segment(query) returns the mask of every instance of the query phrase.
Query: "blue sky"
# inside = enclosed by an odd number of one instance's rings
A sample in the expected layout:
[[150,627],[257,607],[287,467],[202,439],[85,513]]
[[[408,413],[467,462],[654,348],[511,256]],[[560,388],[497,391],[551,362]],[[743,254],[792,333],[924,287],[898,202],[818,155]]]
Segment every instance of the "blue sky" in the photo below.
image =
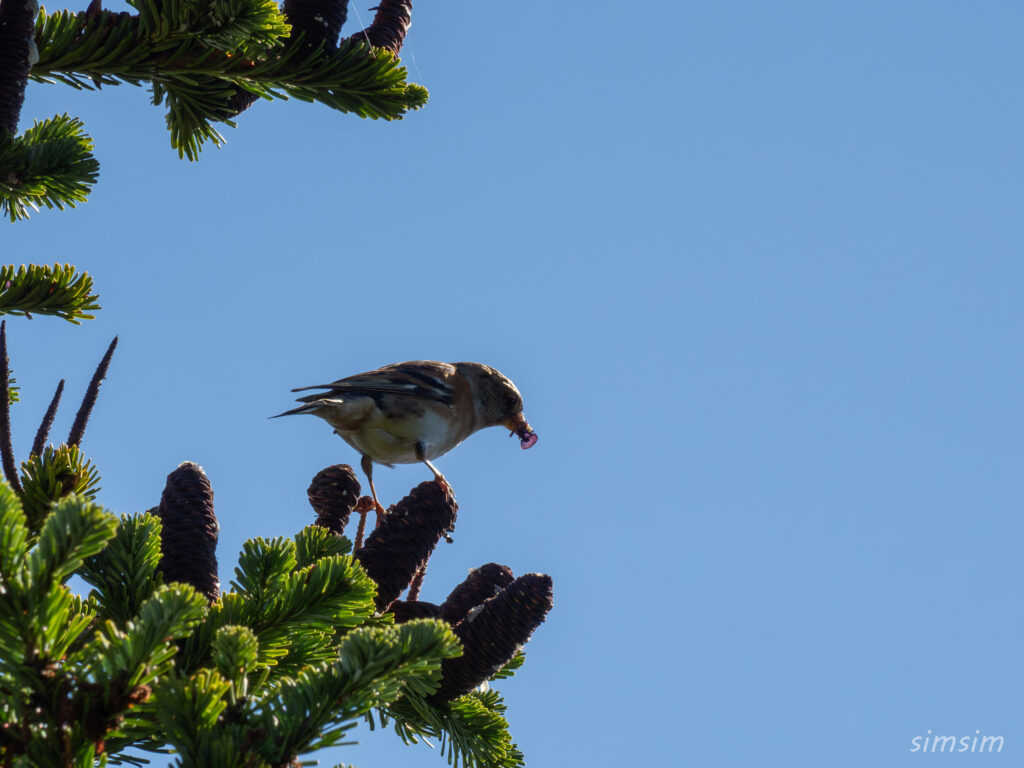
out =
[[[92,370],[113,334],[122,339],[83,446],[104,475],[102,502],[121,513],[156,505],[166,474],[186,458],[204,465],[216,492],[223,582],[245,538],[291,534],[312,520],[304,489],[317,469],[359,457],[316,419],[266,420],[291,404],[290,389],[408,359],[476,360],[495,365],[518,383],[540,444],[525,453],[499,429],[481,433],[439,461],[461,503],[456,542],[434,554],[423,595],[440,600],[468,569],[491,560],[554,576],[555,610],[530,643],[526,668],[503,686],[514,735],[532,768],[634,764],[713,766],[901,766],[935,762],[1019,765],[1022,746],[1021,489],[1024,426],[1021,286],[1024,279],[1024,74],[1019,49],[1024,10],[1018,3],[515,3],[454,1],[417,5],[403,59],[432,102],[400,123],[367,122],[299,102],[259,103],[195,164],[179,160],[145,91],[125,86],[83,95],[62,86],[31,85],[21,124],[66,111],[82,117],[96,142],[102,177],[87,206],[3,227],[5,261],[72,262],[96,276],[104,310],[81,329],[50,319],[9,321],[11,359],[24,396],[14,411],[16,450],[23,456],[57,379],[68,376],[69,401],[55,431],[66,431]],[[391,734],[360,732],[361,745],[323,755],[323,764],[442,766],[436,750],[404,746]],[[1001,754],[940,756],[909,751],[926,735],[1004,736]],[[377,471],[385,504],[429,476],[422,467]]]

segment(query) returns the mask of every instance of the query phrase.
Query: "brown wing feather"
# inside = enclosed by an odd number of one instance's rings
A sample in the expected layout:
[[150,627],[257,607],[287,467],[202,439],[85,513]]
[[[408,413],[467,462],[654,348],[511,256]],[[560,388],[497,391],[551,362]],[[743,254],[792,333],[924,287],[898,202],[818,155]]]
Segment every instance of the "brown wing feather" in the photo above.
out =
[[400,394],[450,404],[454,402],[455,392],[448,380],[456,373],[455,367],[449,364],[435,361],[410,361],[386,366],[375,370],[350,376],[326,385],[315,385],[291,390],[296,392],[311,389],[325,389],[330,391],[296,398],[300,402],[310,402],[334,396],[372,396],[384,394]]

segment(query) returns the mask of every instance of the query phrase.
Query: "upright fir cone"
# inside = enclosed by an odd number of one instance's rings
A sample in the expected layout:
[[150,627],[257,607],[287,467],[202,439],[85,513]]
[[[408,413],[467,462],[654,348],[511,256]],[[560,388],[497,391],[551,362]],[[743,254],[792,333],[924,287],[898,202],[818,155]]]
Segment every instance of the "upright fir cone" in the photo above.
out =
[[[39,8],[33,0],[17,2],[8,1],[0,3],[0,128],[12,137],[18,134],[18,125],[32,62],[33,53],[38,57],[33,38],[34,24]],[[19,183],[12,173],[5,172],[4,184]]]
[[441,617],[450,624],[455,625],[465,617],[471,609],[497,594],[514,580],[514,574],[508,566],[489,563],[470,571],[466,579],[451,592],[441,606]]
[[473,610],[452,629],[460,640],[464,651],[462,656],[442,661],[442,679],[439,689],[430,697],[437,702],[444,702],[465,694],[489,679],[512,659],[518,649],[527,642],[535,629],[542,623],[553,604],[551,576],[543,574],[527,574],[515,580],[499,593]]
[[354,507],[360,495],[361,487],[351,466],[340,464],[325,468],[316,474],[307,490],[309,501],[318,515],[315,524],[325,528],[338,535],[342,535]]
[[423,618],[440,618],[441,611],[441,607],[433,603],[424,601],[408,600],[397,600],[388,608],[394,615],[395,624],[400,624],[411,620]]
[[426,562],[438,542],[445,533],[453,528],[458,507],[450,490],[433,480],[420,484],[383,516],[380,523],[354,555],[378,586],[376,605],[378,610],[385,611],[409,584],[415,574]]
[[332,53],[336,50],[340,31],[347,17],[348,0],[284,0],[283,9],[292,30],[289,40],[301,38],[306,46],[311,50],[323,43],[328,54]]
[[361,37],[375,47],[388,48],[397,55],[404,44],[404,40],[411,25],[411,12],[412,0],[380,0],[372,24],[359,32],[353,33],[350,37]]
[[162,523],[161,549],[162,557],[158,568],[163,573],[165,582],[183,582],[189,584],[208,598],[212,602],[220,596],[216,551],[219,527],[214,511],[213,492],[207,477],[200,466],[192,462],[184,462],[168,476],[157,513]]

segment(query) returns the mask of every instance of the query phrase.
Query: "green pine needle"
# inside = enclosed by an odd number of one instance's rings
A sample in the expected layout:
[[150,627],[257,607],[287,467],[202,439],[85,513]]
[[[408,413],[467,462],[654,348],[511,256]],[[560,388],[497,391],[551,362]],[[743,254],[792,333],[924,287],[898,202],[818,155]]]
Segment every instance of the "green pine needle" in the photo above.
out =
[[167,104],[171,143],[181,156],[194,161],[206,142],[222,145],[224,138],[211,124],[217,122],[233,126],[230,100],[239,90],[267,99],[296,98],[367,118],[393,120],[427,104],[427,89],[407,82],[407,72],[396,55],[387,49],[370,47],[363,39],[348,38],[334,52],[326,53],[322,45],[312,51],[302,44],[302,34],[284,44],[290,30],[273,0],[218,0],[210,4],[193,0],[134,0],[138,17],[104,11],[92,15],[64,10],[50,14],[40,11],[35,37],[40,57],[29,76],[40,82],[61,82],[79,89],[96,89],[103,85],[151,83],[154,104]]
[[32,314],[57,316],[76,324],[81,320],[95,318],[90,312],[99,309],[92,279],[88,273],[78,273],[72,264],[55,264],[51,267],[47,265],[22,265],[18,267],[11,265],[0,267],[0,314],[23,316]]
[[98,177],[99,165],[92,154],[93,142],[82,130],[82,121],[64,114],[41,122],[37,121],[19,137],[13,137],[0,129],[0,215],[6,216],[12,221],[28,218],[30,209],[37,211],[42,207],[63,209],[85,201],[88,193]]
[[99,476],[94,466],[83,457],[77,446],[62,445],[55,449],[51,445],[45,448],[42,456],[32,456],[21,464],[22,501],[31,531],[37,531],[53,505],[62,498],[73,494],[92,499],[99,490]]

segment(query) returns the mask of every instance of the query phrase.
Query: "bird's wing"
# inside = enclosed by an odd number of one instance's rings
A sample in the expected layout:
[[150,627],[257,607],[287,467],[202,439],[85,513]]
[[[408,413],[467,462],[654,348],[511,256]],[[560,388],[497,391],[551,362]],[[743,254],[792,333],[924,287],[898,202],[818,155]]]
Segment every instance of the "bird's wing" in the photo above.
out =
[[378,369],[344,378],[329,384],[303,387],[292,390],[297,392],[312,389],[326,389],[331,391],[297,398],[301,402],[310,402],[333,396],[373,396],[387,394],[395,394],[415,397],[439,402],[450,405],[455,401],[455,392],[449,381],[456,373],[455,367],[450,364],[432,361],[410,361],[382,367]]

